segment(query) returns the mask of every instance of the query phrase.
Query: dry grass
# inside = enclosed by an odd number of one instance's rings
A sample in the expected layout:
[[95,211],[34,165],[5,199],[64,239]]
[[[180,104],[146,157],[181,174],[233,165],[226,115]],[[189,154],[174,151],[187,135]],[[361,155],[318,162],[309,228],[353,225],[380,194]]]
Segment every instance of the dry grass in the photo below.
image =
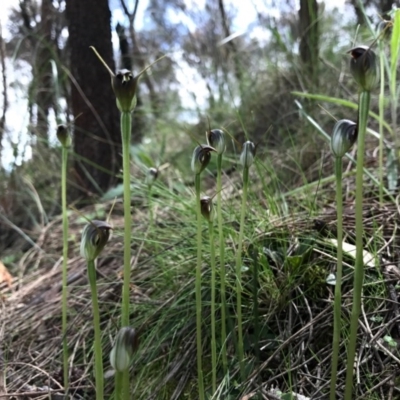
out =
[[[312,399],[326,399],[330,380],[330,366],[333,314],[333,286],[326,285],[325,278],[335,267],[335,248],[328,239],[335,237],[336,212],[331,204],[314,216],[308,210],[281,217],[270,215],[268,223],[256,225],[252,243],[246,243],[247,253],[245,260],[251,266],[250,248],[256,248],[259,257],[263,256],[268,260],[271,276],[262,275],[258,291],[261,332],[259,343],[254,343],[254,323],[252,319],[251,274],[244,273],[246,354],[248,362],[248,379],[234,398],[248,399],[252,398],[277,399],[276,388],[295,392]],[[58,217],[47,225],[36,239],[38,247],[29,249],[18,263],[22,275],[15,280],[11,288],[1,287],[0,368],[0,398],[23,399],[62,398],[61,275],[62,231]],[[364,212],[365,247],[376,259],[375,265],[366,265],[366,276],[356,364],[357,399],[379,399],[392,400],[400,398],[399,372],[400,362],[400,312],[398,304],[400,272],[397,266],[400,258],[400,242],[397,238],[397,230],[400,225],[399,204],[388,201],[382,206],[371,196],[366,199]],[[171,309],[171,318],[183,310],[176,318],[187,318],[173,340],[165,334],[157,343],[145,341],[135,359],[133,371],[138,377],[142,367],[149,363],[160,368],[147,384],[146,399],[195,399],[195,344],[193,340],[194,319],[183,293],[194,284],[192,276],[180,270],[177,286],[157,288],[159,271],[154,250],[147,242],[148,217],[146,210],[134,209],[134,230],[142,239],[133,241],[131,301],[134,320],[140,322],[139,330],[142,337],[150,336],[160,315]],[[75,212],[70,215],[70,251],[68,265],[68,313],[68,341],[70,352],[71,399],[90,399],[95,396],[92,374],[92,318],[85,263],[79,255],[80,232],[85,222]],[[104,354],[108,354],[119,323],[119,307],[122,283],[122,242],[120,233],[123,227],[121,204],[117,203],[112,219],[115,233],[98,262],[99,303],[101,307]],[[352,299],[352,256],[346,256],[343,290],[343,324],[342,337],[347,336]],[[352,178],[348,178],[346,187],[344,228],[346,243],[354,242],[354,210]],[[171,243],[172,238],[182,235],[178,222],[174,231],[164,243],[159,243],[158,254],[167,254],[185,243]],[[299,249],[311,237],[312,241],[306,252],[306,260],[297,268],[289,266],[288,261],[302,254]],[[346,349],[343,341],[338,379],[338,393],[342,392],[344,384]],[[157,221],[174,220],[174,210],[167,206],[156,208]],[[82,213],[106,215],[110,207],[109,203],[86,209]],[[333,193],[332,185],[317,188],[328,201]],[[270,256],[279,246],[285,249],[283,261]],[[235,358],[234,341],[231,337],[228,347],[231,361]],[[192,253],[181,253],[190,270]],[[295,198],[287,199],[288,203],[299,203],[302,195],[298,193]],[[202,277],[207,281],[210,270],[205,263]],[[231,382],[235,379],[237,367],[232,361]],[[233,267],[228,264],[228,276],[234,281]],[[205,305],[204,320],[207,325],[209,311]],[[153,347],[158,345],[160,352],[150,356]],[[107,391],[112,391],[113,381],[109,378]],[[6,375],[6,386],[2,389],[2,374]],[[260,195],[258,204],[265,205],[265,199]],[[260,350],[260,361],[256,357],[256,345]],[[259,207],[250,210],[253,214],[260,213]],[[265,218],[265,214],[258,214],[251,218]],[[394,340],[391,344],[384,338],[388,335]],[[172,347],[172,341],[180,344]]]

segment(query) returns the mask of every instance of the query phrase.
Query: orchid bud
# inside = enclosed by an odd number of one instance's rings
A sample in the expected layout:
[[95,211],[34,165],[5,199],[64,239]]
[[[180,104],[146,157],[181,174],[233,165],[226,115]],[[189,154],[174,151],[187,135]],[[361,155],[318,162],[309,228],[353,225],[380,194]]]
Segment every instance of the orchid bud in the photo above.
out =
[[80,248],[81,256],[85,258],[88,262],[96,259],[104,248],[110,238],[112,226],[105,222],[97,220],[93,220],[88,224],[84,228],[82,233],[81,244]]
[[254,143],[250,141],[246,141],[243,145],[242,154],[241,152],[240,159],[240,163],[243,167],[248,168],[253,164],[256,152],[256,147]]
[[131,112],[135,109],[137,101],[136,94],[137,87],[138,81],[140,76],[134,77],[129,70],[124,69],[117,72],[117,74],[112,76],[112,87],[114,92],[116,96],[116,100],[118,109],[122,112]]
[[130,113],[134,110],[137,101],[136,97],[136,93],[138,80],[141,74],[135,77],[133,75],[129,70],[124,69],[119,71],[115,75],[114,73],[93,46],[90,46],[94,53],[110,74],[112,87],[115,95],[116,95],[116,101],[118,109],[122,112]]
[[357,124],[347,119],[343,119],[336,122],[334,126],[332,135],[331,140],[331,149],[336,158],[340,158],[344,156],[351,148],[354,144],[357,139]]
[[158,170],[159,169],[152,167],[148,169],[146,176],[145,182],[149,188],[150,188],[157,179],[158,177]]
[[128,113],[132,112],[136,106],[137,101],[136,97],[136,93],[138,82],[143,73],[147,71],[150,67],[160,60],[166,56],[159,57],[155,62],[150,65],[146,67],[134,78],[132,72],[126,69],[121,70],[114,74],[113,72],[93,46],[90,47],[100,61],[105,67],[109,73],[111,77],[111,81],[113,90],[116,96],[116,100],[118,109],[123,113]]
[[58,125],[57,128],[56,134],[59,141],[64,148],[67,148],[71,146],[72,140],[71,135],[69,131],[66,126],[67,125],[62,125]]
[[205,196],[200,199],[201,212],[204,218],[209,222],[213,221],[214,213],[214,209],[213,205],[212,198],[208,196]]
[[133,355],[137,349],[139,342],[139,338],[137,333],[135,329],[131,327],[122,327],[119,331],[116,337],[114,345],[110,353],[110,363],[114,370],[119,372],[123,372],[128,369]]
[[206,168],[210,161],[211,157],[211,152],[216,150],[212,147],[208,145],[203,144],[198,146],[194,149],[192,158],[191,165],[192,170],[196,175],[199,174]]
[[360,46],[350,50],[349,52],[351,55],[350,66],[350,70],[355,80],[360,87],[364,91],[370,91],[376,86],[379,81],[379,63],[377,62],[377,58],[373,50],[365,46]]
[[223,131],[219,129],[214,129],[206,132],[206,136],[208,144],[216,150],[217,154],[223,154],[226,148],[225,140],[225,136]]

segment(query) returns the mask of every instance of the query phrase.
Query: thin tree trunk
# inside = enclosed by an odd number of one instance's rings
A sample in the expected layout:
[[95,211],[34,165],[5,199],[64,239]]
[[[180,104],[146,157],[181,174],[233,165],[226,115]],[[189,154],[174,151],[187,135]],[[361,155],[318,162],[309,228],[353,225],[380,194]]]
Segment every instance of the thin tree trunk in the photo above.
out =
[[[240,95],[242,99],[244,94],[243,81],[243,76],[242,71],[239,54],[234,40],[229,40],[227,44],[229,50],[228,52],[232,57],[234,65],[234,73],[239,86]],[[218,4],[222,23],[224,34],[227,39],[231,34],[229,24],[227,17],[223,0],[218,0]]]
[[119,114],[116,104],[115,96],[112,90],[109,74],[88,46],[94,46],[112,70],[115,70],[111,37],[111,14],[107,0],[66,0],[66,12],[68,21],[69,35],[71,94],[72,111],[75,119],[74,128],[74,149],[77,156],[74,162],[74,167],[72,175],[77,189],[73,192],[72,198],[76,199],[83,195],[88,196],[102,194],[117,182],[116,175],[121,167],[121,138],[119,124]]
[[2,27],[0,21],[0,55],[1,69],[3,89],[2,98],[3,96],[3,102],[2,113],[0,119],[0,169],[2,168],[1,163],[2,157],[2,140],[4,136],[5,129],[6,123],[6,115],[8,107],[8,98],[7,85],[6,62],[5,64],[6,54],[5,43],[2,34]]
[[303,71],[310,81],[314,86],[314,89],[318,87],[318,74],[319,54],[318,5],[316,0],[300,0],[300,5],[299,18],[301,39],[300,42],[300,57],[303,67]]
[[34,75],[36,89],[34,90],[35,96],[34,103],[37,105],[35,134],[37,139],[33,151],[38,155],[43,155],[43,153],[48,147],[49,112],[54,102],[53,95],[52,74],[50,60],[53,58],[52,51],[53,46],[51,37],[54,13],[53,11],[52,0],[42,0],[41,9],[41,20],[38,34],[37,49],[37,55],[35,60]]

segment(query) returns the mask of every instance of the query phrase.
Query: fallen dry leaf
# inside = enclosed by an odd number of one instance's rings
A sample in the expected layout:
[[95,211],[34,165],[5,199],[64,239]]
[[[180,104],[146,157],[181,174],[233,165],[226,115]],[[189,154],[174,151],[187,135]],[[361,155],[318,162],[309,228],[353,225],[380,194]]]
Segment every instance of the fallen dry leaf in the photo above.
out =
[[0,260],[0,284],[3,282],[7,283],[8,286],[11,287],[13,278],[12,277],[12,276],[2,262]]

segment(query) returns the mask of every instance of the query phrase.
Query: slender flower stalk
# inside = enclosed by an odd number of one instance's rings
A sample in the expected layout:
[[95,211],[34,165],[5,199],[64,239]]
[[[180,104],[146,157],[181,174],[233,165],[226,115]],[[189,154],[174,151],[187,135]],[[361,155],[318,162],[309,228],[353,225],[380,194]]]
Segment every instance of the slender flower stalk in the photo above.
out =
[[214,215],[214,210],[212,200],[210,196],[205,196],[200,199],[201,205],[202,216],[207,220],[208,224],[209,232],[210,256],[211,272],[211,336],[212,374],[212,396],[216,392],[217,384],[216,374],[217,368],[217,359],[216,336],[216,267],[215,254],[214,231],[213,223]]
[[[397,133],[398,106],[399,100],[398,82],[397,77],[398,65],[400,50],[399,51],[400,43],[400,37],[399,33],[400,23],[400,10],[398,7],[393,15],[392,27],[391,29],[390,50],[391,54],[390,59],[390,66],[389,85],[391,112],[391,127],[395,135],[395,147],[396,159],[393,163],[398,163],[400,147],[400,139]],[[389,167],[393,170],[393,165]]]
[[[131,232],[132,228],[131,219],[131,197],[130,174],[130,148],[131,140],[132,116],[130,111],[121,111],[121,128],[123,155],[123,197],[124,219],[124,258],[123,281],[122,301],[121,326],[128,326],[130,322],[130,316],[129,307],[131,271]],[[123,398],[129,400],[129,369],[123,370]]]
[[351,148],[355,142],[357,137],[357,128],[354,122],[347,120],[340,120],[335,124],[331,141],[331,150],[335,157],[336,191],[337,225],[337,261],[334,306],[334,326],[332,350],[331,380],[330,393],[330,400],[336,400],[336,388],[340,341],[341,323],[341,293],[342,275],[343,253],[343,216],[342,171],[342,158]]
[[243,382],[245,378],[244,363],[243,335],[242,316],[242,285],[241,281],[242,261],[242,250],[244,234],[244,222],[246,210],[249,178],[249,169],[254,160],[256,149],[254,143],[248,141],[244,143],[242,152],[240,156],[240,163],[243,167],[243,189],[241,210],[239,235],[238,240],[236,258],[236,284],[237,306],[238,336],[238,358],[241,378]]
[[253,259],[253,305],[254,327],[254,344],[257,366],[260,362],[260,347],[259,343],[260,339],[260,332],[259,309],[259,300],[258,295],[259,283],[258,264],[259,266],[258,260],[258,256],[257,251],[252,250],[251,254]]
[[380,25],[382,32],[382,36],[378,40],[379,44],[380,74],[380,80],[379,107],[379,195],[380,205],[383,206],[383,200],[384,178],[383,155],[383,130],[384,114],[385,92],[385,83],[384,48],[384,41],[386,34],[389,30],[386,26],[387,21],[382,21],[386,25],[382,28],[382,22]]
[[195,182],[197,213],[197,256],[196,279],[196,286],[195,290],[196,294],[196,330],[197,352],[198,385],[199,391],[199,400],[205,400],[202,360],[202,330],[201,326],[202,314],[201,287],[201,275],[202,253],[201,217],[200,194],[200,173],[195,175]]
[[[130,177],[130,151],[132,123],[132,113],[136,106],[137,101],[136,94],[137,86],[140,78],[145,71],[151,67],[154,63],[142,70],[138,75],[134,77],[131,71],[125,69],[121,70],[114,74],[93,46],[91,48],[98,58],[108,71],[110,75],[112,87],[116,98],[116,104],[121,113],[121,130],[123,153],[123,180],[124,226],[124,259],[123,284],[121,322],[121,326],[129,326],[129,296],[131,265],[131,212],[130,208],[131,200]],[[125,370],[123,379],[124,385],[124,398],[129,399],[129,371]],[[164,56],[155,61],[155,63],[164,57]]]
[[360,89],[358,115],[358,142],[357,157],[356,180],[356,197],[355,201],[356,207],[355,213],[356,223],[356,256],[354,276],[353,303],[350,326],[350,335],[348,347],[346,379],[345,388],[345,400],[352,400],[352,396],[354,368],[354,364],[356,349],[358,324],[358,320],[361,308],[361,301],[364,276],[363,247],[363,175],[365,144],[365,139],[370,103],[371,91],[379,81],[379,65],[377,62],[375,54],[370,48],[358,47],[350,51],[352,58],[350,64],[350,69],[353,76],[358,84]]
[[68,151],[71,144],[71,137],[69,132],[65,125],[59,125],[57,128],[57,137],[62,146],[62,156],[61,185],[62,212],[63,236],[63,253],[62,276],[62,326],[63,348],[63,366],[64,388],[65,392],[68,392],[69,382],[68,353],[67,328],[67,278],[68,274],[67,270],[68,252],[68,228],[67,205],[67,171]]
[[205,145],[199,145],[194,150],[191,163],[191,168],[195,175],[196,208],[197,210],[197,255],[196,278],[195,286],[196,300],[196,333],[197,355],[197,364],[199,396],[199,400],[205,400],[204,380],[203,376],[202,355],[202,330],[201,326],[202,314],[201,287],[201,282],[202,278],[201,274],[202,256],[202,217],[200,196],[201,192],[200,176],[202,171],[206,168],[211,158],[211,151],[215,151],[211,146]]
[[228,367],[226,342],[227,338],[226,329],[226,279],[225,256],[225,243],[223,227],[222,208],[222,162],[223,154],[226,148],[224,134],[222,130],[217,129],[206,132],[208,144],[217,149],[217,209],[218,231],[219,238],[220,272],[220,285],[221,307],[221,340],[222,348],[221,350],[224,375],[228,372]]
[[96,391],[96,400],[103,400],[104,396],[104,383],[103,372],[102,349],[101,338],[100,321],[98,299],[97,292],[96,279],[95,260],[90,260],[87,264],[88,271],[88,275],[90,286],[92,299],[93,315],[93,323],[95,335],[94,341],[95,359],[95,369]]
[[124,261],[123,284],[122,307],[121,323],[123,327],[129,325],[129,294],[131,251],[131,217],[130,204],[131,200],[130,183],[130,151],[132,123],[132,114],[136,105],[136,91],[139,78],[144,71],[134,78],[129,70],[122,70],[114,74],[93,46],[92,48],[96,55],[106,68],[110,74],[112,87],[116,97],[117,106],[121,113],[120,126],[121,130],[123,153],[123,170],[124,224]]
[[81,246],[81,256],[85,258],[87,263],[89,284],[90,284],[92,298],[93,318],[94,332],[95,336],[94,341],[95,367],[96,395],[96,400],[104,400],[104,388],[103,365],[101,340],[100,319],[97,291],[95,261],[100,254],[110,237],[111,226],[107,223],[102,221],[95,220],[85,226],[85,227],[82,233]]
[[121,322],[122,326],[129,326],[129,292],[130,282],[131,260],[131,199],[130,176],[130,150],[132,121],[132,117],[130,112],[121,112],[121,129],[123,153],[123,181],[124,225],[124,262],[123,283],[122,306]]

